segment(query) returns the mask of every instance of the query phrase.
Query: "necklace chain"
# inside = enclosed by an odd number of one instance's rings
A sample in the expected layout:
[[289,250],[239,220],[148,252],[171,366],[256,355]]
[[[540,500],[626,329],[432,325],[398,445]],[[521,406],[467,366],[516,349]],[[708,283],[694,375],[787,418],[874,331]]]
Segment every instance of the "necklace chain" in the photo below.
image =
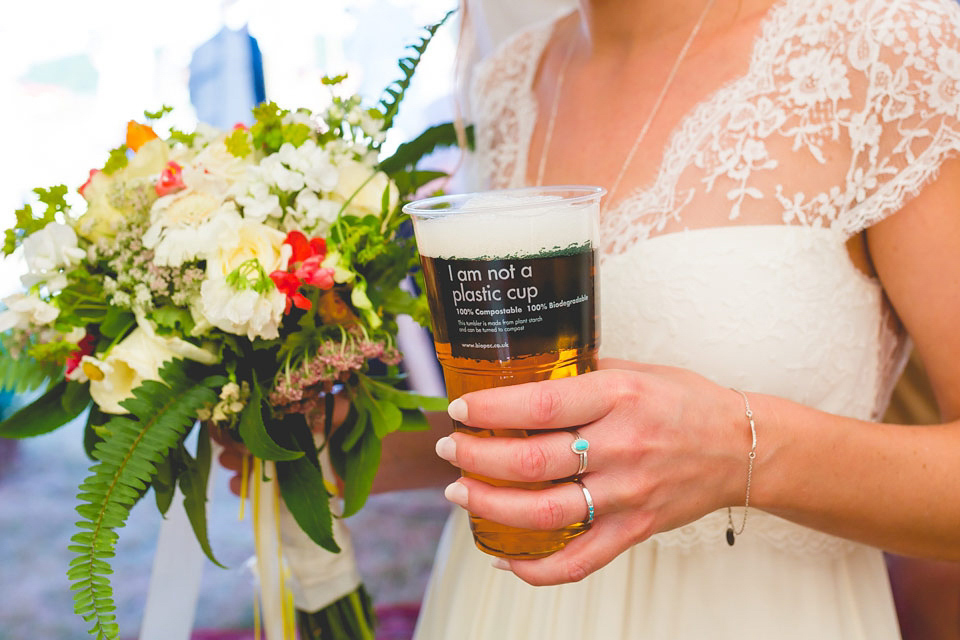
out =
[[[640,147],[672,84],[682,63],[700,30],[715,0],[708,0],[696,23],[690,33],[672,67],[651,111],[639,132],[620,169],[607,195],[607,202],[611,201],[625,174]],[[542,186],[549,149],[551,144],[562,91],[567,70],[572,57],[574,47],[572,40],[565,54],[556,83],[556,88],[546,129],[538,169],[536,186]]]

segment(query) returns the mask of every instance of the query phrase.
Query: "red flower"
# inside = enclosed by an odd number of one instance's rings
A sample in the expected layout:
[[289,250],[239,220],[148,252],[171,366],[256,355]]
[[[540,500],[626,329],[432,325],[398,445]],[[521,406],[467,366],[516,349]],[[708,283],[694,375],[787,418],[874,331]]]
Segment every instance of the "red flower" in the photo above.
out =
[[82,197],[86,189],[91,183],[93,178],[97,174],[101,171],[97,169],[90,169],[88,178],[85,183],[78,188],[78,191]]
[[329,268],[322,267],[321,265],[324,255],[318,254],[306,259],[295,271],[294,275],[304,283],[324,290],[332,288],[334,284],[334,270]]
[[96,336],[91,333],[87,333],[84,338],[80,340],[77,344],[78,349],[69,356],[66,362],[66,375],[72,373],[79,365],[84,355],[92,355],[94,350],[96,340]]
[[304,310],[309,310],[312,306],[311,301],[298,292],[301,284],[300,280],[296,275],[284,271],[276,270],[269,275],[279,291],[287,297],[285,313],[289,313],[292,305]]
[[182,177],[182,167],[174,161],[170,161],[162,172],[155,186],[155,190],[158,196],[164,196],[182,190],[185,186]]
[[302,232],[294,230],[288,233],[284,243],[290,245],[292,249],[292,253],[288,263],[288,268],[292,267],[297,263],[303,262],[313,254],[312,248],[310,242]]
[[312,304],[309,299],[299,293],[300,285],[306,285],[325,290],[331,289],[334,284],[334,270],[320,266],[326,255],[326,241],[320,237],[308,238],[300,231],[294,230],[287,233],[284,243],[290,246],[292,251],[287,265],[287,269],[294,269],[293,273],[286,271],[275,271],[269,275],[279,290],[287,296],[287,301],[285,313],[289,313],[291,306],[306,310],[312,309]]

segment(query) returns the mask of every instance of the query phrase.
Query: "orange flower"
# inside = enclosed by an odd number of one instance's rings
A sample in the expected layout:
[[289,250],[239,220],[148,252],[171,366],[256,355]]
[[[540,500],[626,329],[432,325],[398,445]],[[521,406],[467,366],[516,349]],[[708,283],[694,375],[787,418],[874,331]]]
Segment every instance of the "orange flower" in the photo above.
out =
[[356,324],[358,320],[347,304],[343,300],[336,291],[327,291],[320,296],[317,307],[317,313],[325,324],[333,325],[338,324],[344,326],[350,326]]
[[140,124],[133,120],[130,120],[127,125],[126,142],[127,147],[131,149],[135,152],[144,144],[150,140],[158,138],[157,134],[149,126]]

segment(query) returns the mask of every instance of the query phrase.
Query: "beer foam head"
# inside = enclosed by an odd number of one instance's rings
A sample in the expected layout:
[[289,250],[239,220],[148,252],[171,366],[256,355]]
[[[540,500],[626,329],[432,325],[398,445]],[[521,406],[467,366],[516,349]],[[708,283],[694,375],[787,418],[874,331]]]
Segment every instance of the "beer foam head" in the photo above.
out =
[[508,191],[474,194],[460,201],[458,207],[447,210],[439,209],[424,217],[415,217],[415,232],[420,253],[429,257],[470,259],[531,256],[596,242],[596,221],[599,205],[599,198],[591,200],[578,199],[573,201],[558,195],[528,195],[512,194]]

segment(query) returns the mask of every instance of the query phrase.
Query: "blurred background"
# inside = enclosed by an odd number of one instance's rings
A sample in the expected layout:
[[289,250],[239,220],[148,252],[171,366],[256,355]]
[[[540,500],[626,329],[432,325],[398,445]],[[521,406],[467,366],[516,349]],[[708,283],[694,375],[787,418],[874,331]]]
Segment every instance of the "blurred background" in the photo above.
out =
[[[85,181],[89,169],[102,166],[109,150],[123,142],[126,122],[168,104],[175,109],[163,122],[191,131],[199,119],[225,128],[245,119],[255,100],[264,97],[286,108],[322,108],[331,97],[320,81],[324,75],[350,74],[343,88],[376,102],[386,85],[400,77],[396,64],[408,44],[419,42],[424,26],[437,21],[457,3],[453,0],[171,0],[160,3],[136,0],[40,1],[4,4],[0,11],[0,110],[4,150],[0,186],[0,229],[12,225],[14,211],[33,199],[31,189],[66,183],[76,204],[80,199],[74,189]],[[85,621],[75,615],[65,573],[70,557],[66,550],[73,529],[76,488],[90,466],[82,448],[82,420],[46,436],[18,442],[0,440],[0,640],[87,638]],[[374,497],[361,513],[350,519],[361,571],[382,617],[379,639],[408,638],[448,507],[438,491],[414,491]],[[238,522],[239,502],[227,489],[226,473],[218,474],[209,513],[213,550],[228,570],[206,565],[195,625],[198,638],[246,638],[253,626],[253,582],[244,562],[253,554],[249,520]],[[452,119],[452,88],[457,26],[453,20],[437,33],[421,65],[383,150],[387,153],[431,124]],[[124,637],[135,638],[140,625],[160,519],[150,494],[135,509],[121,534],[113,569],[119,620]],[[21,265],[14,258],[0,263],[0,298],[18,289]],[[11,412],[25,399],[0,396],[0,412]]]

